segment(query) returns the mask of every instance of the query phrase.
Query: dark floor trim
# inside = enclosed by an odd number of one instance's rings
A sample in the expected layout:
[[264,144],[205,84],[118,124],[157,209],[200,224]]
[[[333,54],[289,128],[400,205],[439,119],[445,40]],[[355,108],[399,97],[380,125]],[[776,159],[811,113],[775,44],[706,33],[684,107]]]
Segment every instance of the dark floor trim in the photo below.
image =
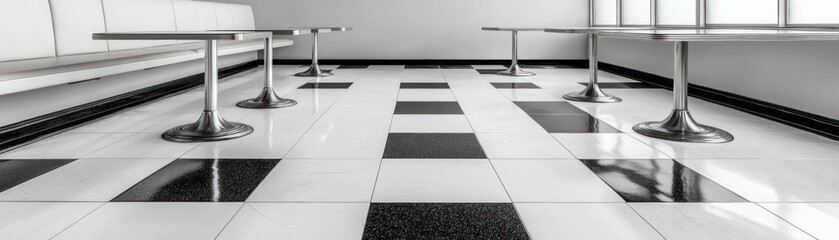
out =
[[[119,111],[184,91],[203,84],[204,73],[202,73],[133,91],[77,106],[43,115],[0,127],[0,153],[31,141],[39,139],[86,122],[110,115]],[[224,68],[219,70],[219,79],[259,66],[260,62],[256,60]]]
[[[340,64],[349,65],[510,65],[511,59],[475,59],[471,60],[465,59],[319,59],[319,64],[330,65]],[[545,60],[519,60],[519,64],[542,65],[553,65],[557,64],[583,68],[587,67],[588,63],[585,59],[573,59],[553,60],[547,59]],[[312,63],[310,59],[274,59],[274,64],[281,64],[285,65],[290,64],[299,64],[303,65]]]
[[[689,95],[701,99],[732,108],[758,116],[813,133],[839,141],[839,120],[759,100],[728,92],[693,84],[689,84]],[[630,78],[636,80],[672,90],[673,80],[665,77],[608,63],[599,63],[600,70]]]

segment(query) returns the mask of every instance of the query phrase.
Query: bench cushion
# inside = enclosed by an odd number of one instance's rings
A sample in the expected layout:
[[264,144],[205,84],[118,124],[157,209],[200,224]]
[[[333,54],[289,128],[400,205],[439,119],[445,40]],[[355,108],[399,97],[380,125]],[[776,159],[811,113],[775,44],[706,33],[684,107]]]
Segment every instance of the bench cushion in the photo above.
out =
[[[170,1],[148,0],[103,0],[104,13],[107,32],[157,31],[176,31],[175,17],[173,3]],[[108,44],[110,51],[142,48],[163,45],[175,44],[177,42],[172,40],[129,41],[121,40],[109,40]]]
[[7,61],[38,58],[55,56],[55,49],[52,20],[50,9],[48,2],[41,0],[19,0],[15,1],[3,1],[0,4],[0,33],[2,33],[2,37],[0,37],[0,62]]
[[224,3],[214,3],[217,17],[218,24],[218,28],[227,30],[228,29],[235,29],[235,24],[232,10],[230,4]]
[[50,0],[52,14],[55,34],[56,51],[58,56],[100,52],[108,51],[107,41],[92,40],[91,35],[93,33],[105,32],[105,21],[102,9],[102,0]]

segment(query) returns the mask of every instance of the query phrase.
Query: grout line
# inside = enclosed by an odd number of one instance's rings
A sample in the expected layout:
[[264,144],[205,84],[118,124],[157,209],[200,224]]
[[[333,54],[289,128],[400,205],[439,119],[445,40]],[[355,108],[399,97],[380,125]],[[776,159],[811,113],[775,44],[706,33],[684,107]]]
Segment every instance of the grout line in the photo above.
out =
[[107,202],[103,202],[103,203],[77,220],[57,233],[51,237],[49,238],[52,239],[53,239],[58,236],[64,232],[68,229],[75,225],[82,220],[86,218],[94,212],[101,208],[102,207],[107,204]]
[[766,211],[779,219],[780,219],[794,227],[802,232],[806,234],[814,239],[818,239],[817,237],[813,235],[796,225],[784,218],[772,211],[768,209],[764,206],[761,204],[754,202],[751,203],[755,205]]
[[218,239],[218,238],[222,233],[229,225],[247,204],[246,202],[242,202],[242,204],[233,215],[227,222],[219,231],[214,238],[214,239]]
[[657,233],[663,238],[661,239],[666,239],[666,237],[654,226],[642,215],[634,208],[628,202],[624,204],[628,207],[638,216],[653,229]]

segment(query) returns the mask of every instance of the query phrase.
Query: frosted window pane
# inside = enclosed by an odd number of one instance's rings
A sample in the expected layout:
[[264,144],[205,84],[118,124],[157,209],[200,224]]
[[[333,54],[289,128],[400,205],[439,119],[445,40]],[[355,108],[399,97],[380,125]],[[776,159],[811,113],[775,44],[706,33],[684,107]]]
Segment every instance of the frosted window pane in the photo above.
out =
[[696,0],[657,0],[657,21],[658,25],[696,25]]
[[617,25],[617,0],[595,0],[595,25]]
[[623,0],[622,2],[623,6],[622,10],[623,10],[622,16],[624,25],[650,25],[650,7],[651,0]]
[[707,22],[709,24],[777,24],[778,15],[778,0],[706,0]]
[[795,24],[839,24],[839,1],[835,0],[790,0],[789,11],[790,23]]

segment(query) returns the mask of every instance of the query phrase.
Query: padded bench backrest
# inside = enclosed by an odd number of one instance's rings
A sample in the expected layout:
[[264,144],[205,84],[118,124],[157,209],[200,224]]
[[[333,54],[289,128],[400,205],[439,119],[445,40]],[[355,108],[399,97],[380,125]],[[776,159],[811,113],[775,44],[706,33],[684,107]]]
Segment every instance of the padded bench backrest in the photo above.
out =
[[58,56],[89,53],[102,52],[108,51],[108,46],[107,41],[91,40],[92,33],[106,32],[105,19],[102,6],[102,0],[49,0],[53,16],[53,20],[55,36],[56,52]]
[[55,56],[55,45],[50,7],[47,0],[2,0],[0,3],[0,35],[0,61],[8,61],[38,58]]
[[[172,1],[165,0],[103,0],[104,15],[107,32],[153,31],[176,31],[175,17],[175,13]],[[173,44],[177,42],[166,40],[140,41],[109,40],[108,44],[110,51],[149,47]]]

